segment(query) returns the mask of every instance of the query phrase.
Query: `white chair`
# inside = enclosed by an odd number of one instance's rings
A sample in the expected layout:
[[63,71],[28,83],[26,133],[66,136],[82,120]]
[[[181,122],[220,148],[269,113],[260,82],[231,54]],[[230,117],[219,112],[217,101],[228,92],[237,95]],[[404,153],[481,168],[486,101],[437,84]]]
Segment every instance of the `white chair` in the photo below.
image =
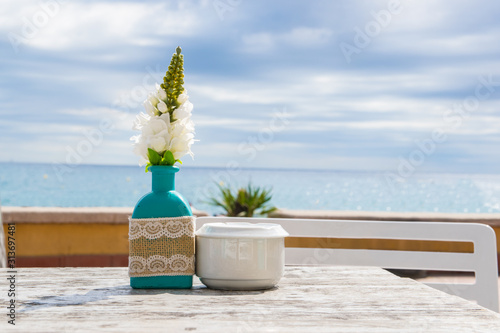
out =
[[497,312],[499,311],[496,239],[493,229],[487,225],[470,223],[417,222],[355,221],[300,219],[210,217],[202,217],[196,219],[197,229],[206,223],[221,222],[278,223],[293,237],[330,238],[415,240],[472,242],[474,247],[473,253],[435,252],[359,249],[303,248],[286,248],[285,261],[287,265],[336,265],[359,266],[373,266],[391,269],[411,269],[453,271],[466,271],[475,273],[475,284],[448,284],[428,283],[427,285],[451,294],[470,300],[475,300],[480,305]]

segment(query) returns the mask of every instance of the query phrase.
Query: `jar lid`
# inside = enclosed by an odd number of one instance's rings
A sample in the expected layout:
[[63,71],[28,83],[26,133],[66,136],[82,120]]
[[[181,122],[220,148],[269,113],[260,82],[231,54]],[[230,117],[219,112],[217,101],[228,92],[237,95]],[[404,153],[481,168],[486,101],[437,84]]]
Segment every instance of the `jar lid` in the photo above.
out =
[[282,225],[269,223],[259,223],[235,222],[219,222],[217,223],[208,223],[203,225],[196,233],[197,236],[212,238],[281,238],[290,235],[283,229]]

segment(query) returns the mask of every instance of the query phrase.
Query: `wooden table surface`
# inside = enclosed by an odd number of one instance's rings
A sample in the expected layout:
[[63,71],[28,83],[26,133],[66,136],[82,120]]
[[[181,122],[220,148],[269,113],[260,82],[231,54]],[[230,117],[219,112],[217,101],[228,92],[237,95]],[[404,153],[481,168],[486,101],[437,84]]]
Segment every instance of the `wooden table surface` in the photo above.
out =
[[204,287],[196,277],[193,290],[135,290],[130,288],[126,268],[18,268],[16,278],[16,327],[7,323],[6,311],[8,286],[6,282],[7,269],[0,269],[0,287],[1,313],[0,332],[12,331],[21,332],[185,332],[392,332],[500,332],[500,315],[463,299],[446,294],[409,279],[400,278],[379,268],[349,267],[287,267],[285,275],[278,287],[267,291],[240,292],[211,290]]

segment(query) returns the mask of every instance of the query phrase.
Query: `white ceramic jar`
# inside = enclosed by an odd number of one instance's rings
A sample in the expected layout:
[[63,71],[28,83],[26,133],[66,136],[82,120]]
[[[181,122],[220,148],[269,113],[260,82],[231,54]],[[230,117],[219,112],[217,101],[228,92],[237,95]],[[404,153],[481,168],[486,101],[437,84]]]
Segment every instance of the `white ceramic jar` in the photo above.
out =
[[255,224],[239,222],[237,223],[227,222],[225,223],[208,223],[202,226],[196,233],[196,273],[203,284],[210,288],[230,290],[255,290],[273,288],[283,276],[285,260],[284,239],[288,234],[279,224],[259,223]]

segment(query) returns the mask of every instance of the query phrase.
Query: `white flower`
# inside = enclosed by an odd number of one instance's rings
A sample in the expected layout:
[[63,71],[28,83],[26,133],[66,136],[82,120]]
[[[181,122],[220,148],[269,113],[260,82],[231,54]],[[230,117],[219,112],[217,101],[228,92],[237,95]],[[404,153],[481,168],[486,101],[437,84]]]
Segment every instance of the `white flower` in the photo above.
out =
[[148,123],[144,125],[142,129],[143,133],[144,134],[148,136],[155,135],[163,131],[164,130],[168,130],[168,127],[166,122],[162,118],[158,117],[151,117],[151,118]]
[[137,130],[141,130],[144,125],[148,123],[151,117],[141,112],[139,115],[137,115],[135,120],[134,121],[132,129]]
[[188,100],[187,90],[184,90],[184,92],[178,96],[177,101],[180,104],[182,104]]
[[166,151],[168,147],[168,144],[165,137],[161,135],[156,135],[150,138],[150,148],[160,153]]
[[145,107],[146,111],[149,116],[153,116],[157,114],[157,110],[152,104],[149,99],[144,101],[143,106]]
[[168,112],[167,111],[168,109],[166,104],[161,99],[157,105],[157,109],[162,113]]
[[134,153],[140,156],[140,164],[143,165],[148,162],[148,149],[153,149],[161,155],[167,150],[170,150],[176,160],[180,160],[184,155],[188,154],[192,156],[191,146],[194,142],[194,124],[191,119],[191,115],[193,106],[189,101],[189,97],[186,91],[178,97],[178,101],[181,105],[174,110],[171,117],[165,102],[167,97],[165,91],[157,84],[156,86],[157,90],[156,95],[149,95],[144,104],[147,114],[141,112],[136,118],[133,129],[142,131],[140,135],[134,136],[130,139],[134,142]]
[[150,118],[148,122],[142,126],[142,134],[131,138],[134,142],[134,153],[142,157],[144,160],[141,159],[141,165],[147,162],[148,154],[148,148],[151,148],[161,154],[168,149],[171,141],[171,136],[169,132],[170,123],[165,122],[165,120],[169,121],[169,117],[155,117]]
[[190,119],[186,119],[184,120],[178,120],[171,124],[171,132],[172,138],[169,149],[173,154],[175,159],[179,159],[181,157],[187,154],[194,156],[190,148],[194,141],[194,125]]
[[165,91],[160,85],[156,83],[157,95],[158,99],[161,100],[165,101],[167,99],[167,95]]
[[170,126],[171,121],[170,119],[170,115],[167,111],[167,113],[162,114],[158,117],[161,119],[166,123],[169,128]]
[[181,120],[192,117],[191,116],[191,112],[193,108],[193,104],[188,101],[186,101],[176,109],[173,112],[173,118],[177,120]]
[[139,163],[141,166],[147,163],[148,162],[147,149],[148,148],[146,144],[142,139],[142,135],[138,135],[130,138],[134,143],[134,150],[133,150],[135,154],[140,156],[140,160]]
[[152,106],[156,107],[159,101],[159,99],[154,95],[156,94],[150,93],[148,96],[147,100],[151,103]]
[[183,125],[186,131],[194,134],[195,132],[194,122],[193,122],[190,118],[183,121]]
[[146,146],[141,148],[146,150],[146,157],[147,155],[147,148],[150,148],[160,153],[164,152],[168,147],[170,141],[169,124],[166,123],[165,120],[159,117],[152,117],[148,123],[142,129],[142,140],[145,142]]
[[187,154],[194,156],[191,150],[191,146],[194,142],[194,134],[187,132],[179,136],[176,136],[172,138],[169,149],[173,154],[175,159],[179,159],[183,156]]

